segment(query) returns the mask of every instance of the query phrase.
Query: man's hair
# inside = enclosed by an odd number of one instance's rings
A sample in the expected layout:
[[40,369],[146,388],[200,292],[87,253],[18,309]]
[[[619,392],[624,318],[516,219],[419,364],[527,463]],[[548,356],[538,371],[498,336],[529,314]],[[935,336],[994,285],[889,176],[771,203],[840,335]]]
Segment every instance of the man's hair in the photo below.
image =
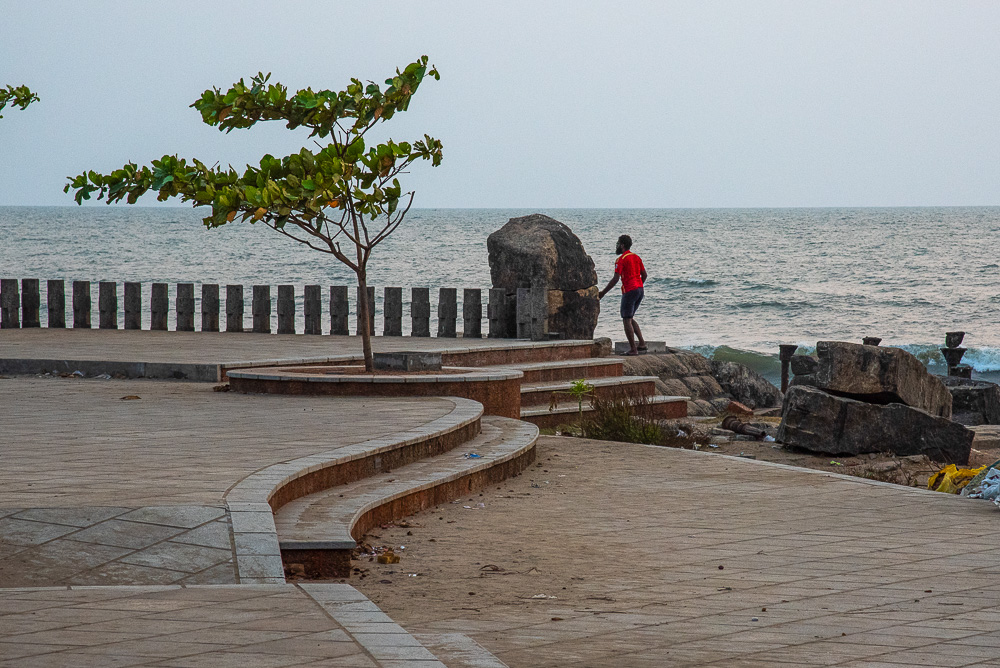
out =
[[632,238],[628,235],[621,235],[618,239],[618,243],[622,246],[624,250],[630,250],[632,243]]

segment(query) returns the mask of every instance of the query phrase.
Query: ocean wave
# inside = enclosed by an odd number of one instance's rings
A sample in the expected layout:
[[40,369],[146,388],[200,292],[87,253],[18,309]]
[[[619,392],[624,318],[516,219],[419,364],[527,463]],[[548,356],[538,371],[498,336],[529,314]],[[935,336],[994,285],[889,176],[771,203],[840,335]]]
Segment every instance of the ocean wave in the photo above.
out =
[[689,287],[700,288],[717,286],[718,282],[713,279],[689,279],[679,278],[663,277],[661,278],[651,278],[645,283],[648,285],[655,285],[669,287],[677,287],[684,288]]
[[816,305],[806,301],[798,300],[786,301],[770,300],[756,302],[752,301],[736,302],[735,307],[739,309],[754,309],[761,308],[774,309],[788,311],[817,308]]

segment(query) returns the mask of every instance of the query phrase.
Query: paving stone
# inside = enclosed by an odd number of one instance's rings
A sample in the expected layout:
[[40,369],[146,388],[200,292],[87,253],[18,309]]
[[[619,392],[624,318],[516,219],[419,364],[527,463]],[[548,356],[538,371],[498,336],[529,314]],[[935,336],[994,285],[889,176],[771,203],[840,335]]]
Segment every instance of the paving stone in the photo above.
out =
[[150,506],[136,509],[118,518],[125,520],[192,529],[208,522],[224,517],[226,512],[224,508],[204,506],[185,506]]
[[167,541],[124,557],[120,561],[124,563],[195,573],[214,566],[232,562],[233,554],[231,550],[226,550],[201,546],[188,545]]
[[161,541],[183,533],[180,528],[112,519],[74,533],[74,540],[136,549],[142,549]]
[[232,549],[232,539],[230,533],[230,526],[228,520],[208,523],[173,537],[170,541],[223,549]]
[[60,537],[76,531],[75,527],[7,517],[0,520],[0,542],[22,546],[28,546],[37,545]]
[[83,507],[81,508],[36,508],[28,509],[18,512],[14,517],[21,519],[33,520],[53,524],[61,524],[84,528],[127,512],[128,508],[106,507]]

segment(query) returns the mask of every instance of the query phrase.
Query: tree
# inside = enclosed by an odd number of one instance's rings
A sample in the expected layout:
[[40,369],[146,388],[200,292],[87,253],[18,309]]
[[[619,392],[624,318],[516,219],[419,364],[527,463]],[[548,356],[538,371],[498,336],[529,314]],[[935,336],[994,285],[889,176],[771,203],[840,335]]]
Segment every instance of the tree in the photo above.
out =
[[[8,85],[0,89],[0,111],[4,110],[8,103],[23,110],[30,104],[39,101],[39,97],[26,86],[16,86]],[[0,114],[0,118],[4,117]]]
[[[71,178],[64,191],[74,190],[78,205],[95,193],[109,203],[125,200],[131,205],[148,190],[157,191],[160,202],[176,196],[197,206],[211,206],[212,214],[202,219],[207,228],[214,228],[237,220],[262,223],[284,235],[315,250],[331,254],[356,274],[360,295],[367,295],[367,265],[373,250],[400,226],[413,201],[414,191],[403,192],[397,177],[416,159],[431,160],[433,167],[441,164],[442,143],[427,135],[413,143],[389,141],[367,147],[364,136],[373,128],[407,109],[424,76],[441,77],[424,55],[385,81],[386,89],[353,78],[344,91],[302,89],[290,97],[286,86],[268,83],[270,75],[258,73],[248,86],[242,79],[224,93],[217,88],[205,91],[192,105],[206,123],[228,133],[237,128],[249,128],[262,121],[285,121],[287,129],[310,128],[310,136],[330,142],[313,151],[306,148],[280,159],[265,154],[257,167],[248,165],[241,175],[231,167],[224,169],[167,155],[142,168],[130,163],[106,176],[92,171]],[[373,371],[368,300],[359,299],[360,324],[366,370]]]

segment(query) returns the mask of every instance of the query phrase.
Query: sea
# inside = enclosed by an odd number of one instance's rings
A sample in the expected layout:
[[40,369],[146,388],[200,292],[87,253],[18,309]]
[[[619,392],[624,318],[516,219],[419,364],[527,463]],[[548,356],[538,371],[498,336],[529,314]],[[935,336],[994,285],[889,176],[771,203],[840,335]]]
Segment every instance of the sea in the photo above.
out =
[[[636,317],[647,339],[747,364],[774,381],[778,377],[777,346],[783,343],[798,343],[801,352],[813,351],[818,340],[858,341],[869,335],[912,352],[937,374],[946,371],[940,351],[946,331],[965,331],[966,358],[976,377],[1000,380],[1000,257],[1000,207],[923,208],[629,209],[413,209],[397,232],[373,251],[368,279],[380,295],[382,286],[459,288],[489,288],[490,280],[486,238],[511,218],[541,212],[570,226],[594,260],[601,288],[612,277],[616,237],[628,233],[649,274],[644,301]],[[96,281],[295,285],[299,301],[305,284],[354,285],[354,275],[331,256],[304,247],[259,224],[235,223],[209,230],[200,222],[205,213],[191,208],[101,206],[0,207],[0,277],[43,279],[73,280],[92,280],[96,307]],[[623,340],[616,293],[604,298],[596,335]]]

